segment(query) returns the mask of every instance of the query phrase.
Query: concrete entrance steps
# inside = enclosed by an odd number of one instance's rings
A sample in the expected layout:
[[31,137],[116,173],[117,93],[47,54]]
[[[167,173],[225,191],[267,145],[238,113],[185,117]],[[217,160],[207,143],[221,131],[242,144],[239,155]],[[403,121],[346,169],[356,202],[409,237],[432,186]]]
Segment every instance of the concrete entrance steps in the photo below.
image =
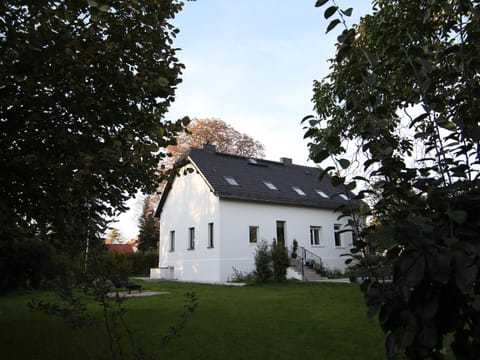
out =
[[[316,273],[316,271],[304,265],[303,269],[304,281],[317,281],[326,279],[326,277],[324,277]],[[301,276],[302,272],[302,260],[298,258],[293,259],[292,257],[290,260],[290,264],[291,268]]]

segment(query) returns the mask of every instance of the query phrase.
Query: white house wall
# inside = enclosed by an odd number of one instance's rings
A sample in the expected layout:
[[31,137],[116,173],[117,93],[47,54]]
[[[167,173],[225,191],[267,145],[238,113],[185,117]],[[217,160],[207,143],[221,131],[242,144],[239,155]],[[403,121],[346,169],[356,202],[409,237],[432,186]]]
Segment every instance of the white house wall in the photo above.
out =
[[[331,210],[290,206],[227,200],[220,200],[220,226],[221,240],[223,244],[221,248],[221,280],[226,280],[232,276],[233,268],[241,271],[248,272],[254,270],[254,256],[256,245],[249,243],[249,226],[259,226],[258,240],[266,240],[270,245],[276,236],[276,221],[285,221],[285,245],[291,248],[294,239],[309,251],[321,257],[324,264],[331,270],[336,269],[345,270],[344,258],[339,255],[349,252],[352,244],[352,236],[350,232],[341,233],[342,247],[335,247],[334,224],[342,224],[341,229],[345,229],[346,219],[337,220],[339,215]],[[320,227],[320,245],[311,245],[310,240],[310,226]]]
[[[212,192],[200,174],[194,171],[186,175],[181,175],[175,179],[173,186],[164,204],[160,219],[160,228],[159,267],[163,277],[192,281],[202,281],[215,282],[220,281],[219,252],[219,225],[218,208],[219,200]],[[208,248],[208,223],[213,223],[214,235],[214,248]],[[189,230],[192,226],[195,230],[195,249],[188,249],[189,239]],[[175,231],[175,251],[170,251],[170,231]]]

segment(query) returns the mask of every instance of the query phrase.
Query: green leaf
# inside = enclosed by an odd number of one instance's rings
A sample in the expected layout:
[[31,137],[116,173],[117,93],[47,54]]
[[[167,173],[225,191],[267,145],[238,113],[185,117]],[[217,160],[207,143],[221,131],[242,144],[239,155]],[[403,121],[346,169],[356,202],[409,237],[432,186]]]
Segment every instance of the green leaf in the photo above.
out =
[[356,187],[357,185],[355,181],[353,181],[347,184],[346,185],[346,189],[349,191],[353,191]]
[[345,10],[341,10],[341,11],[345,16],[350,17],[352,13],[353,9],[354,8],[349,7],[351,8],[349,8]]
[[331,182],[334,187],[339,186],[344,184],[345,179],[344,177],[334,176],[331,178]]
[[313,115],[309,115],[305,116],[301,121],[301,125],[302,124],[307,121],[314,119],[315,119],[315,116]]
[[327,19],[331,17],[338,9],[338,6],[331,6],[325,10],[324,15],[325,19]]
[[373,319],[380,309],[380,305],[378,304],[373,304],[369,306],[368,305],[367,311],[367,315],[366,315],[368,320],[369,320]]
[[427,322],[428,325],[424,325],[419,337],[420,340],[423,345],[429,348],[433,348],[437,342],[437,331],[435,327],[432,323],[431,321]]
[[473,289],[473,286],[477,277],[478,272],[478,268],[475,264],[471,266],[462,266],[464,267],[459,266],[455,274],[455,278],[458,289],[464,294],[472,293]]
[[439,121],[438,124],[441,127],[448,130],[452,131],[456,130],[456,126],[453,122],[445,120],[446,121]]
[[434,257],[433,262],[433,266],[431,275],[434,280],[442,284],[446,284],[449,279],[451,270],[450,261],[450,256],[440,253]]
[[353,180],[358,180],[363,181],[369,183],[370,181],[370,180],[364,177],[360,176],[357,176],[353,177]]
[[470,305],[476,312],[480,311],[480,295],[475,295],[473,300]]
[[350,32],[346,30],[343,30],[341,34],[337,37],[338,42],[341,43],[345,42],[350,36]]
[[321,181],[324,177],[324,176],[328,174],[329,171],[334,170],[335,170],[335,167],[331,166],[328,167],[322,171],[319,177],[319,181]]
[[418,84],[420,88],[423,92],[427,92],[429,89],[432,83],[430,78],[427,78],[423,81],[422,81]]
[[157,84],[162,87],[165,87],[169,85],[169,82],[167,78],[163,77],[159,77],[157,80]]
[[336,61],[339,63],[343,61],[351,51],[352,49],[353,48],[349,45],[345,45],[347,46],[341,46],[338,50],[336,56]]
[[350,165],[351,164],[349,160],[347,159],[341,158],[343,159],[339,159],[338,162],[343,169],[347,169]]
[[315,7],[320,7],[322,6],[330,0],[317,0],[315,4]]
[[416,124],[423,121],[425,119],[431,115],[428,113],[424,113],[418,116],[412,121],[411,122],[409,126],[411,128]]
[[98,7],[99,11],[104,12],[108,12],[109,8],[109,5],[102,5]]
[[331,21],[327,28],[326,33],[330,32],[333,28],[341,22],[339,19],[335,19]]
[[446,213],[453,221],[459,224],[463,224],[467,219],[467,215],[466,211],[462,210],[448,210]]
[[93,0],[87,0],[87,3],[92,7],[98,7],[98,5],[97,1]]
[[372,67],[376,66],[378,62],[378,57],[376,55],[366,51],[367,50],[362,49],[362,51]]

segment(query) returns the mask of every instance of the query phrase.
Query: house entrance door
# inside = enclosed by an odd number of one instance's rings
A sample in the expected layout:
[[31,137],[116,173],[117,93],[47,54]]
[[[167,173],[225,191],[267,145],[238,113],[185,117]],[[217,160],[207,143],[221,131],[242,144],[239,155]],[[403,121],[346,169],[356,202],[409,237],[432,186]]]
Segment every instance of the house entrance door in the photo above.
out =
[[276,227],[277,239],[278,243],[282,243],[285,247],[285,221],[277,221],[276,223]]

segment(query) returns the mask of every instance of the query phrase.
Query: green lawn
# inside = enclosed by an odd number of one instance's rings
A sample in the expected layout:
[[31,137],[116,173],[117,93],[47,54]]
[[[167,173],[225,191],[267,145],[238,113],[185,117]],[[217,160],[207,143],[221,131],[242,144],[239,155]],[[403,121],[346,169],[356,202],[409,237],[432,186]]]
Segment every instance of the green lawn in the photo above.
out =
[[[171,294],[127,299],[124,305],[129,309],[127,317],[139,345],[148,353],[157,348],[159,341],[183,310],[184,293],[194,291],[199,299],[198,308],[179,336],[175,338],[162,353],[162,359],[372,359],[384,359],[383,343],[384,339],[376,321],[367,321],[360,291],[357,285],[291,282],[287,284],[238,287],[232,287],[171,282],[142,283],[148,290],[169,290]],[[0,297],[0,343],[3,359],[77,359],[108,358],[104,332],[101,327],[82,331],[73,331],[60,319],[28,311],[26,304],[32,296],[51,297],[51,293],[13,293]]]

